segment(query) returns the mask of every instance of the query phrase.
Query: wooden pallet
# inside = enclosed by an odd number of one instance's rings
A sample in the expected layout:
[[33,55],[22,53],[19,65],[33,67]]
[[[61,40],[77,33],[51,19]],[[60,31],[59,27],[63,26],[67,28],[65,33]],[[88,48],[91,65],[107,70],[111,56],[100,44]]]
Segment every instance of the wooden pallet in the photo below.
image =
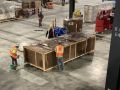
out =
[[0,20],[0,23],[5,22],[9,22],[11,20],[3,19],[5,20]]
[[[57,66],[56,55],[54,49],[57,44],[58,46],[58,43],[54,40],[60,40],[64,41],[65,40],[61,40],[65,37],[66,37],[70,36],[69,38],[70,42],[65,43],[61,46],[65,46],[64,47],[63,62],[66,63],[73,60],[86,54],[94,52],[95,46],[95,44],[96,36],[94,36],[87,38],[86,39],[81,37],[79,38],[75,38],[71,37],[69,34],[67,36],[67,34],[59,37],[56,37],[56,38],[40,42],[38,43],[45,43],[49,45],[49,47],[43,46],[40,44],[37,43],[39,42],[34,43],[29,46],[25,46],[23,47],[24,49],[24,62],[31,65],[44,71],[48,71],[53,70],[51,69]],[[74,41],[76,42],[73,42]],[[52,44],[53,43],[55,44]]]
[[17,20],[19,20],[23,18],[21,17],[17,18],[12,18],[0,20],[0,23],[7,22]]

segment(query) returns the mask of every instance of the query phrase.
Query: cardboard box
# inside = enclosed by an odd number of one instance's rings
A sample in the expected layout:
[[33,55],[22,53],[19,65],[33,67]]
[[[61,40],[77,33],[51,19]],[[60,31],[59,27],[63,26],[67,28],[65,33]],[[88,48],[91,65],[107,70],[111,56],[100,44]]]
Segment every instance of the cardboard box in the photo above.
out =
[[62,22],[64,22],[63,25],[67,30],[67,33],[75,32],[74,23],[75,22],[73,22],[69,19],[70,20],[66,19]]
[[77,31],[81,31],[83,23],[83,20],[82,20],[78,18],[71,18],[73,19],[68,19],[70,20],[66,19],[62,22],[64,22],[63,25],[67,30],[67,33],[75,32],[76,30],[76,23],[77,25]]
[[74,26],[76,30],[76,23],[77,25],[77,31],[80,31],[82,28],[83,22],[84,21],[78,18],[71,18],[73,19],[69,19],[73,22],[74,22]]
[[31,16],[33,15],[32,10],[34,9],[23,9],[23,14],[26,15],[24,14],[29,13],[30,17]]
[[15,15],[20,16],[22,15],[22,9],[21,8],[17,8],[16,10],[15,8]]

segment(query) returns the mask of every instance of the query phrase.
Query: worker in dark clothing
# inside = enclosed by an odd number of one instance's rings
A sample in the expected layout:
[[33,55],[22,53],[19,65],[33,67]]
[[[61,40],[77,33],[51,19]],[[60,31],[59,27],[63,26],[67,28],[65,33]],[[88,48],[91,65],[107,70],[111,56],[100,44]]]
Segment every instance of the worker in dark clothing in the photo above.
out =
[[48,35],[48,39],[55,37],[54,36],[54,30],[51,24],[50,27],[47,32],[46,34],[46,38]]
[[40,10],[40,13],[38,14],[39,26],[39,27],[43,25],[41,24],[42,22],[42,20],[44,16],[42,12]]

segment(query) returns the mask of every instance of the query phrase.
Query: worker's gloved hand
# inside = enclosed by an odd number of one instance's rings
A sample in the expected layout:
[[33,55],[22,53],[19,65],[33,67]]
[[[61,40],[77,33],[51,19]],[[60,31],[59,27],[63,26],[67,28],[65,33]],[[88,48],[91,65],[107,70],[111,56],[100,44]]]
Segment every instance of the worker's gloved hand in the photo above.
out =
[[18,59],[20,55],[17,55],[17,57]]

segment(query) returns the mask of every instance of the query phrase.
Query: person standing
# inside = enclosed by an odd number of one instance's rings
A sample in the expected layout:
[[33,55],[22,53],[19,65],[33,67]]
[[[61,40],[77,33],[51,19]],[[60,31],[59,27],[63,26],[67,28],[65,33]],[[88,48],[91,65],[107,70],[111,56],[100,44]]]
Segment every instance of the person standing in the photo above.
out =
[[40,10],[40,13],[38,14],[39,26],[40,28],[42,25],[42,20],[44,16],[42,12]]
[[12,48],[9,53],[12,60],[12,65],[14,65],[14,69],[15,71],[18,65],[17,60],[18,57],[19,59],[19,55],[17,55],[17,51],[24,52],[22,51],[21,51],[18,49],[19,47],[18,43],[16,46],[12,47]]
[[54,30],[51,24],[50,27],[47,32],[46,34],[46,38],[48,35],[48,39],[55,37],[54,36]]
[[57,62],[59,71],[60,69],[60,62],[62,66],[62,70],[64,70],[63,55],[64,51],[64,47],[62,46],[60,41],[57,43],[60,45],[56,46],[56,48],[55,49]]

